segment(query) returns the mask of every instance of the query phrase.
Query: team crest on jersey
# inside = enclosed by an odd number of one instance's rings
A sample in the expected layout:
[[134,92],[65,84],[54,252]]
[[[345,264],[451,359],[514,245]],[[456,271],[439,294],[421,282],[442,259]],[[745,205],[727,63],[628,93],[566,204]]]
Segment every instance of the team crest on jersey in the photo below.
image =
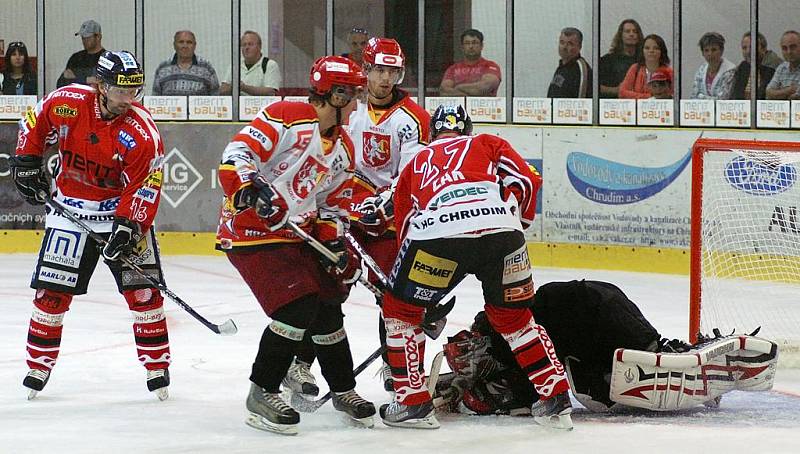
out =
[[327,168],[318,161],[313,156],[308,156],[307,158],[293,178],[291,188],[293,193],[301,199],[305,199],[316,186],[320,184],[327,172]]
[[65,118],[73,118],[77,116],[78,110],[69,106],[65,104],[54,106],[53,111],[55,115]]
[[391,157],[390,144],[391,136],[364,131],[363,136],[363,161],[370,166],[375,167],[381,167],[388,163]]

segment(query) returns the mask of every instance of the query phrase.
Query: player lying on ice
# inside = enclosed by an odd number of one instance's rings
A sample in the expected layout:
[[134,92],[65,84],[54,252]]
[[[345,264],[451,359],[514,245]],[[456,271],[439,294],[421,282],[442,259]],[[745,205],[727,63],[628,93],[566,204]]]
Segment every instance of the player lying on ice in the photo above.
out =
[[[536,321],[546,329],[552,340],[559,358],[566,367],[573,395],[588,410],[601,412],[627,406],[659,411],[680,410],[701,406],[717,407],[723,394],[733,390],[764,391],[772,388],[777,362],[778,349],[775,343],[749,335],[703,337],[695,347],[676,340],[665,340],[620,289],[610,283],[595,281],[548,282],[537,289],[532,308]],[[453,373],[442,374],[437,381],[434,402],[439,410],[480,414],[530,415],[530,406],[540,397],[517,364],[504,338],[491,327],[484,312],[479,312],[469,332],[465,330],[450,338],[443,351]]]

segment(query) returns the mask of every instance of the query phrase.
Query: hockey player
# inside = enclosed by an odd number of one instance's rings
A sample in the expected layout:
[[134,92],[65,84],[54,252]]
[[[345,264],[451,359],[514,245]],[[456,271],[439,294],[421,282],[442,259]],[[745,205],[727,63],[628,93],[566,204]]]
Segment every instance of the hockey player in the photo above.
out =
[[[723,394],[733,389],[754,391],[771,389],[778,353],[773,343],[747,336],[705,338],[696,346],[663,338],[622,290],[606,281],[576,281],[547,283],[537,289],[532,311],[537,321],[546,328],[554,343],[558,356],[566,366],[574,396],[590,411],[605,411],[626,405],[655,410],[680,410],[705,405],[715,408]],[[485,311],[476,316],[470,331],[463,331],[450,339],[443,350],[453,373],[441,375],[437,383],[438,402],[444,408],[465,410],[470,413],[526,415],[538,395],[523,371],[516,363],[507,342],[490,326]],[[660,367],[656,374],[652,370],[651,360],[657,360]],[[697,365],[698,357],[709,363]],[[682,364],[678,367],[668,365],[669,361]]]
[[[348,132],[354,143],[356,164],[352,203],[350,207],[350,216],[353,223],[351,232],[385,274],[389,274],[397,252],[397,244],[393,222],[392,193],[390,188],[407,162],[428,143],[430,115],[412,100],[408,93],[397,87],[403,80],[405,68],[405,55],[396,40],[387,38],[370,38],[363,52],[363,66],[368,78],[367,86],[368,90],[366,102],[359,102],[349,121]],[[314,378],[308,370],[314,358],[310,343],[306,341],[283,383],[296,392],[314,395],[318,393]],[[391,377],[385,352],[384,354],[384,388],[392,392]],[[379,322],[380,342],[386,344],[382,318]],[[376,276],[369,276],[372,283],[379,284]]]
[[[235,136],[223,152],[219,173],[225,195],[217,235],[217,247],[223,251],[248,285],[264,311],[272,320],[263,333],[250,377],[251,386],[246,405],[250,413],[247,423],[255,428],[285,434],[296,434],[300,416],[280,396],[279,387],[293,359],[295,350],[306,332],[310,333],[325,378],[333,394],[333,406],[360,424],[371,427],[376,407],[356,394],[352,359],[340,305],[347,297],[348,285],[356,281],[360,272],[360,262],[342,239],[352,187],[353,145],[341,125],[354,108],[359,91],[367,82],[359,65],[344,57],[330,56],[317,59],[311,70],[309,103],[279,102],[267,107]],[[338,263],[319,263],[319,256],[285,225],[290,219],[311,233],[341,257]]]
[[403,240],[391,276],[391,288],[384,298],[383,312],[385,319],[389,357],[396,395],[392,403],[381,407],[381,416],[386,425],[419,428],[438,428],[431,396],[424,382],[421,366],[424,360],[425,340],[420,325],[425,307],[436,303],[468,274],[474,274],[482,283],[486,313],[491,324],[510,344],[515,358],[542,398],[533,405],[532,412],[537,423],[557,428],[572,429],[569,387],[564,371],[545,329],[534,320],[528,308],[533,302],[533,282],[523,229],[531,223],[535,214],[536,195],[542,181],[540,175],[500,137],[484,134],[471,137],[472,122],[462,107],[439,106],[431,120],[432,142],[412,159],[399,176],[394,199],[398,236]]
[[[22,383],[31,390],[28,398],[32,398],[47,384],[58,356],[64,316],[74,296],[84,294],[101,253],[133,315],[133,331],[139,360],[147,371],[147,387],[163,400],[168,396],[170,353],[162,294],[140,275],[120,262],[120,257],[137,251],[129,257],[157,279],[161,279],[160,260],[152,225],[159,204],[162,179],[163,142],[149,111],[139,103],[144,83],[143,69],[130,52],[105,52],[99,58],[96,71],[99,82],[92,86],[74,84],[52,91],[21,119],[16,155],[12,161],[13,177],[17,189],[27,202],[36,205],[45,204],[48,198],[68,209],[109,241],[100,252],[98,244],[67,219],[48,209],[43,240],[31,287],[36,290],[27,346],[27,362],[30,370]],[[53,191],[42,161],[45,147],[58,145],[59,161]]]

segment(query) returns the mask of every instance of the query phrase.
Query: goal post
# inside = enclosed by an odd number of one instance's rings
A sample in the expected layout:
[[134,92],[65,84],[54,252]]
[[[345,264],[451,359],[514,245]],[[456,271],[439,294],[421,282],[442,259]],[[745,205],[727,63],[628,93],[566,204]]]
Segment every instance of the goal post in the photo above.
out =
[[690,309],[689,338],[695,342],[699,333],[710,334],[714,327],[725,334],[735,329],[737,333],[749,332],[761,325],[760,335],[780,343],[781,355],[800,351],[800,211],[800,142],[698,139],[693,146],[692,169],[690,264]]

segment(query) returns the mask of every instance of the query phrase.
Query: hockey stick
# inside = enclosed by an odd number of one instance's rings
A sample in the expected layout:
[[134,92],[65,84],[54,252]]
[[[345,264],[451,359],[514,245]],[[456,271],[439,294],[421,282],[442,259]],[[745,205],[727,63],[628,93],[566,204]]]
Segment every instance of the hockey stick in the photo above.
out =
[[[311,413],[317,410],[332,398],[332,392],[328,391],[325,395],[318,399],[314,400],[310,400],[299,397],[295,398],[296,393],[292,393],[292,399],[291,403],[294,408],[300,412]],[[384,348],[382,345],[371,354],[360,364],[353,370],[354,377],[358,375],[363,371],[382,354]]]
[[375,274],[383,287],[388,289],[390,284],[387,276],[383,272],[374,260],[364,249],[352,235],[349,231],[345,231],[344,236],[350,244],[358,253],[361,256],[362,260],[370,271]]
[[[232,319],[229,319],[223,323],[218,325],[211,322],[198,313],[189,305],[173,292],[165,285],[146,273],[147,272],[125,255],[120,255],[120,261],[138,273],[152,285],[164,293],[172,300],[202,324],[217,334],[224,335],[234,335],[238,330]],[[74,214],[66,209],[50,197],[46,197],[46,204],[54,210],[60,215],[66,218],[82,230],[102,248],[108,243],[103,237],[94,231]]]

